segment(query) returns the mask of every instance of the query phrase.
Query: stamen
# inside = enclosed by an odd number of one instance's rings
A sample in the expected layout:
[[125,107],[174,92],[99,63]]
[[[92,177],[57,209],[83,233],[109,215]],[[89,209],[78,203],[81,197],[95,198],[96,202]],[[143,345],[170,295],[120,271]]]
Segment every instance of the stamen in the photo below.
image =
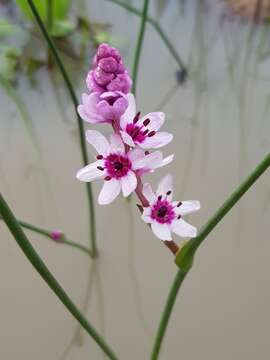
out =
[[162,197],[162,195],[159,195],[158,198],[159,201],[161,201]]
[[106,176],[104,180],[106,181],[110,181],[111,179],[111,177],[110,176]]
[[177,207],[180,207],[182,204],[181,200],[177,205]]
[[169,196],[172,192],[170,189],[166,194]]
[[145,125],[143,126],[148,126],[150,122],[150,119],[148,118],[146,119],[145,119],[143,123]]
[[145,151],[145,154],[146,156],[150,154],[150,152],[149,151]]
[[131,138],[136,138],[139,133],[140,129],[139,128],[135,128],[133,131],[131,136],[133,137]]
[[97,170],[98,169],[102,171],[104,171],[104,168],[101,166],[97,166]]
[[103,159],[103,156],[102,155],[98,155],[95,157],[99,160]]
[[148,135],[148,137],[151,137],[155,135],[156,133],[156,131],[151,131]]
[[135,116],[133,120],[133,122],[134,124],[138,122],[139,118],[141,113],[139,111]]
[[177,217],[178,221],[181,217],[181,215],[180,215]]
[[149,131],[147,128],[143,133],[144,137]]

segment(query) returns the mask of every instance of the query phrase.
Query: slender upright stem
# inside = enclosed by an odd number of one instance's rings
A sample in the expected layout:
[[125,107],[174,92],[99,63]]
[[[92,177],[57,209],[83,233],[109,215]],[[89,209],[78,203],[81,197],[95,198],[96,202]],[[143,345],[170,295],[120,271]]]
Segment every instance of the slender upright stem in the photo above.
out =
[[32,246],[3,197],[0,192],[0,212],[5,222],[17,243],[20,247],[30,262],[63,304],[76,319],[99,346],[110,360],[117,360],[117,357],[102,337],[97,332],[75,305],[49,270]]
[[179,268],[172,285],[163,311],[157,332],[155,339],[151,357],[151,360],[155,360],[158,359],[161,346],[171,314],[177,295],[182,283],[192,266],[192,262],[196,251],[202,242],[240,199],[249,189],[263,173],[267,170],[270,165],[270,152],[264,159],[241,184],[236,189],[216,212],[201,230],[198,235],[198,236],[192,239],[181,249],[176,257],[176,262]]
[[[182,72],[186,74],[187,73],[187,69],[172,43],[167,36],[164,31],[156,20],[150,16],[147,16],[147,22],[152,25],[159,35],[173,57],[177,63]],[[142,16],[142,12],[128,3],[120,0],[105,0],[120,6],[133,14],[141,17]]]
[[162,342],[170,317],[178,292],[179,289],[186,275],[186,273],[182,272],[180,268],[176,275],[174,280],[167,298],[167,300],[162,313],[160,323],[156,333],[154,345],[151,356],[151,360],[155,360],[158,359],[159,354]]
[[[77,120],[79,132],[80,142],[83,164],[86,165],[89,163],[88,158],[86,147],[86,143],[84,131],[83,121],[80,117],[77,111],[78,101],[76,95],[69,77],[60,57],[56,48],[46,29],[40,16],[32,0],[27,0],[33,14],[44,37],[48,44],[65,82],[74,106],[75,111],[77,116]],[[91,183],[87,182],[86,186],[88,198],[88,202],[90,215],[90,221],[91,243],[91,249],[94,257],[97,255],[96,236],[96,229],[95,212],[93,198]]]
[[149,2],[149,0],[144,0],[143,10],[141,20],[140,30],[139,31],[137,43],[134,58],[133,69],[132,73],[133,83],[132,88],[132,92],[133,92],[135,96],[136,94],[137,76],[141,52],[144,38],[145,28],[147,17]]

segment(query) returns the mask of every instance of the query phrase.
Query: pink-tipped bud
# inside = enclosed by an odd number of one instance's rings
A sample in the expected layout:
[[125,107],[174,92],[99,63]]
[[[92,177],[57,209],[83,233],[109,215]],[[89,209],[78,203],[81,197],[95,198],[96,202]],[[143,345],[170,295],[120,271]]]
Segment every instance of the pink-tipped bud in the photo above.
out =
[[56,230],[55,230],[51,232],[50,236],[52,239],[53,240],[57,242],[61,242],[61,240],[64,234],[63,233],[63,232]]
[[125,94],[129,92],[131,88],[132,82],[128,72],[125,67],[123,63],[122,58],[118,50],[112,47],[105,43],[102,43],[98,48],[95,57],[94,56],[93,69],[89,73],[86,80],[88,89],[92,92],[97,92],[101,93],[111,91],[119,91]]

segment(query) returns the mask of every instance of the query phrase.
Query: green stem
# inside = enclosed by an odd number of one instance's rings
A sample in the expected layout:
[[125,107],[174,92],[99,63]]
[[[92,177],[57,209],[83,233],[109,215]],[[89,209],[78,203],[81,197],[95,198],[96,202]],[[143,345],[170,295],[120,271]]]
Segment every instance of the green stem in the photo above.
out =
[[34,249],[16,219],[1,193],[0,194],[0,212],[5,222],[17,243],[33,266],[41,276],[63,304],[82,326],[95,341],[108,357],[108,358],[113,360],[117,360],[117,357],[104,340],[96,331],[75,305],[65,292]]
[[143,42],[144,38],[145,28],[147,17],[149,2],[149,0],[144,0],[143,10],[141,19],[141,23],[138,38],[136,47],[135,52],[133,67],[132,75],[133,83],[132,87],[132,91],[136,96],[136,91],[137,79],[138,69],[140,58],[142,47]]
[[[44,236],[51,241],[55,243],[59,243],[67,245],[78,249],[86,253],[93,259],[93,255],[90,249],[82,245],[67,239],[64,233],[61,236],[59,240],[55,240],[51,237],[54,231],[47,230],[26,222],[25,221],[17,220],[20,226],[25,229],[29,230]],[[0,214],[0,220],[3,220],[2,216]]]
[[[175,48],[159,24],[155,19],[150,16],[147,16],[147,22],[152,25],[157,32],[161,38],[178,65],[181,70],[186,73],[187,72],[186,67],[177,52]],[[111,2],[124,8],[135,15],[142,17],[142,12],[136,8],[129,4],[119,0],[105,0]]]
[[264,159],[242,183],[238,187],[229,197],[224,203],[216,212],[201,230],[198,235],[198,236],[190,240],[179,252],[176,257],[176,262],[179,267],[179,269],[176,275],[167,299],[163,313],[160,321],[155,340],[151,357],[152,360],[158,359],[161,346],[175,301],[179,290],[183,281],[191,268],[194,256],[196,251],[202,242],[240,199],[266,170],[270,165],[270,152]]
[[46,18],[47,24],[47,28],[49,32],[50,33],[53,27],[53,0],[47,0],[47,11]]
[[165,306],[162,313],[161,318],[157,332],[155,338],[154,346],[152,352],[151,356],[151,360],[155,360],[158,359],[159,354],[161,346],[170,317],[177,295],[179,289],[186,275],[186,273],[182,272],[180,268],[176,275],[170,290]]
[[[33,14],[44,37],[47,42],[62,75],[65,82],[74,106],[75,111],[77,116],[77,120],[79,132],[80,142],[83,163],[85,167],[89,163],[88,158],[86,147],[86,142],[84,132],[83,120],[80,117],[77,111],[78,101],[74,90],[66,70],[64,66],[56,48],[48,33],[38,12],[32,0],[27,0]],[[90,216],[91,245],[93,256],[97,256],[96,235],[96,226],[94,204],[93,199],[92,188],[90,183],[86,183],[86,187],[87,191]]]

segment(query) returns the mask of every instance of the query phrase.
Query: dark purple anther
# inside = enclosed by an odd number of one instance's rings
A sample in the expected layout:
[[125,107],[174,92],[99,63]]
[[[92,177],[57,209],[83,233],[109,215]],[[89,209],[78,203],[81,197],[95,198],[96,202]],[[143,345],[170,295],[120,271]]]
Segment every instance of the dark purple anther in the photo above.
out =
[[151,131],[148,135],[148,137],[151,137],[155,135],[156,133],[156,131]]
[[143,133],[144,137],[149,131],[147,128]]
[[148,126],[150,122],[150,119],[148,118],[146,119],[145,119],[143,123],[145,125],[143,126]]
[[139,118],[141,113],[139,111],[135,116],[133,120],[133,122],[134,124],[138,122]]

